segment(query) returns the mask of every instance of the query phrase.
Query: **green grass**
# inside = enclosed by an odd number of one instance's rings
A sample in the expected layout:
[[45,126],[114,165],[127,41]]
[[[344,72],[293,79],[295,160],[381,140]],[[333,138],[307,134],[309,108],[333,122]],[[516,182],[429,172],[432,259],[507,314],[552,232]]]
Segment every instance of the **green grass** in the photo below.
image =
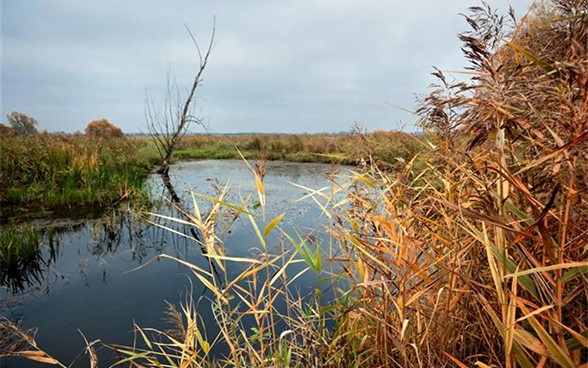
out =
[[40,251],[40,240],[41,236],[39,231],[29,226],[22,227],[10,226],[5,226],[0,229],[0,285],[15,293],[27,286],[33,285],[41,279],[42,269],[41,271],[42,258]]
[[343,134],[253,134],[231,135],[211,135],[207,134],[186,136],[179,144],[173,156],[178,160],[189,159],[240,159],[239,150],[246,159],[257,159],[263,156],[269,160],[281,160],[299,162],[312,162],[335,163],[354,165],[363,162],[375,161],[385,165],[396,165],[400,160],[409,161],[422,150],[422,145],[417,137],[407,133],[390,131],[378,131],[368,134],[355,133]]
[[48,210],[69,207],[98,206],[107,206],[123,198],[141,193],[147,176],[155,160],[153,151],[149,149],[144,141],[127,139],[112,139],[94,140],[81,136],[65,136],[54,134],[41,134],[30,136],[17,136],[0,138],[0,166],[2,170],[0,178],[0,203],[4,209],[12,208],[41,210]]
[[[583,2],[565,0],[546,3],[512,26],[485,6],[472,8],[468,20],[473,30],[461,36],[472,76],[471,81],[448,83],[441,71],[436,71],[440,86],[425,98],[419,112],[424,127],[429,131],[422,160],[412,160],[411,140],[379,134],[339,137],[329,146],[330,136],[189,137],[184,148],[219,150],[230,142],[246,152],[267,151],[267,157],[288,157],[303,160],[314,154],[344,152],[349,156],[369,161],[348,180],[314,196],[327,218],[334,220],[328,231],[330,239],[313,248],[312,237],[300,237],[280,231],[281,216],[269,220],[263,216],[264,192],[261,173],[254,173],[262,214],[256,216],[251,200],[229,205],[220,198],[212,200],[216,210],[208,216],[177,218],[178,224],[187,221],[206,235],[200,244],[221,273],[220,281],[205,269],[192,268],[195,278],[209,289],[220,335],[206,337],[192,300],[186,301],[176,319],[177,340],[165,333],[149,338],[139,326],[136,335],[150,347],[145,350],[117,347],[118,351],[138,364],[153,367],[168,364],[173,367],[472,367],[578,367],[587,365],[587,292],[588,166],[588,92],[586,58],[588,51],[588,13]],[[221,236],[215,232],[215,219],[222,220],[224,208],[242,215],[258,238],[259,257],[235,260],[225,256]],[[292,265],[304,264],[304,272],[318,273],[322,282],[337,284],[337,299],[324,304],[316,293],[305,297],[291,293],[287,285],[298,276]],[[227,345],[230,350],[225,358],[212,362],[207,353],[215,342]],[[317,270],[334,258],[344,266],[337,273],[326,274]],[[270,245],[267,235],[279,230],[284,242]],[[248,266],[241,274],[229,277],[234,262]],[[253,319],[254,328],[247,328],[244,319]],[[392,172],[381,169],[391,165],[400,169]],[[286,313],[280,313],[279,304],[286,305]],[[325,321],[332,321],[334,328],[327,329]]]

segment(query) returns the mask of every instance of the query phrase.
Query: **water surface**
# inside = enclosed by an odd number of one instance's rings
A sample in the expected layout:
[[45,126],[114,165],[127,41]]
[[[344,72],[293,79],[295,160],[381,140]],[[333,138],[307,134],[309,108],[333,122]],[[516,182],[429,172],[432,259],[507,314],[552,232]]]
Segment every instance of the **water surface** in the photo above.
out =
[[[83,353],[84,343],[81,332],[91,341],[99,339],[104,343],[133,344],[133,324],[161,329],[170,328],[163,320],[167,301],[176,304],[189,293],[198,296],[204,293],[203,287],[190,276],[189,270],[174,261],[155,258],[160,254],[168,254],[204,267],[208,265],[195,242],[146,223],[133,210],[125,213],[115,213],[103,218],[78,222],[75,226],[62,226],[60,232],[43,238],[44,245],[38,274],[29,285],[25,285],[16,293],[0,287],[0,315],[22,322],[24,328],[37,327],[36,340],[41,347],[65,364],[76,361],[75,366],[86,367],[88,359]],[[328,220],[310,198],[301,199],[308,193],[293,183],[311,188],[319,188],[331,185],[325,174],[332,176],[343,169],[324,164],[304,163],[268,162],[264,184],[266,195],[266,222],[285,212],[282,228],[293,234],[313,233],[321,238]],[[227,182],[230,189],[224,201],[239,204],[249,197],[250,207],[260,219],[262,208],[255,204],[258,200],[252,173],[243,161],[233,160],[219,161],[208,160],[180,163],[172,167],[170,175],[185,208],[192,209],[190,189],[215,198]],[[246,218],[239,218],[221,238],[227,255],[246,257],[261,251],[254,232]],[[309,272],[299,278],[295,286],[303,293],[310,293],[316,285],[316,278]],[[154,196],[164,198],[166,193],[155,175],[149,180]],[[37,366],[31,362],[4,359],[0,363],[1,367]],[[186,228],[163,219],[152,218],[152,220],[187,234]],[[103,347],[100,351],[101,366],[112,359],[112,353]],[[165,214],[180,215],[167,207],[165,199],[157,211]],[[198,309],[204,320],[213,320],[207,307]],[[203,212],[210,208],[211,203],[201,198],[197,200]],[[234,219],[224,218],[217,225],[219,231]],[[271,238],[273,247],[283,243],[277,233]],[[229,272],[236,276],[241,270],[236,267]]]

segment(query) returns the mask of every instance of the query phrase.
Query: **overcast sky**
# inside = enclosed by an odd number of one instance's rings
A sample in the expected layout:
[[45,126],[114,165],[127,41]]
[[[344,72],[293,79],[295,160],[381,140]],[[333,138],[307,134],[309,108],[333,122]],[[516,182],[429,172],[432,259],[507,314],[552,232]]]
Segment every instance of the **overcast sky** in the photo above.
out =
[[[10,111],[20,111],[37,118],[41,130],[71,132],[84,129],[89,120],[106,118],[127,132],[145,132],[144,106],[147,92],[157,102],[162,98],[168,76],[187,89],[197,68],[197,53],[184,26],[188,25],[200,43],[207,44],[216,15],[216,44],[197,99],[197,113],[207,124],[211,132],[331,132],[348,131],[356,121],[368,130],[405,128],[414,131],[415,117],[391,105],[411,110],[416,107],[416,95],[427,93],[433,65],[445,70],[461,70],[465,65],[456,35],[468,28],[461,15],[470,6],[480,4],[475,0],[271,0],[240,1],[184,0],[157,1],[153,0],[2,0],[2,122]],[[506,13],[510,3],[521,16],[532,0],[488,0],[491,5]]]

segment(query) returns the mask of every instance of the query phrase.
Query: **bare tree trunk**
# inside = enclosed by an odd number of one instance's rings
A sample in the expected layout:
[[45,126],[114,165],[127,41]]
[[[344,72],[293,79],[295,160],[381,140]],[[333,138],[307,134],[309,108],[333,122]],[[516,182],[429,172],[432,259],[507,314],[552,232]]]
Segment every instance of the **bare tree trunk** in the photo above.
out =
[[158,110],[154,105],[148,102],[146,108],[146,115],[147,123],[150,135],[162,159],[162,163],[157,172],[161,177],[164,185],[170,194],[173,202],[179,202],[180,198],[175,191],[169,175],[169,165],[172,158],[173,152],[176,146],[187,132],[192,122],[203,125],[202,121],[198,118],[190,114],[191,106],[195,96],[195,92],[202,82],[202,76],[213,48],[216,28],[213,26],[211,38],[204,55],[201,51],[197,41],[187,26],[186,27],[197,50],[199,58],[199,66],[188,94],[182,101],[178,88],[174,89],[176,93],[173,97],[168,78],[168,88],[163,111]]

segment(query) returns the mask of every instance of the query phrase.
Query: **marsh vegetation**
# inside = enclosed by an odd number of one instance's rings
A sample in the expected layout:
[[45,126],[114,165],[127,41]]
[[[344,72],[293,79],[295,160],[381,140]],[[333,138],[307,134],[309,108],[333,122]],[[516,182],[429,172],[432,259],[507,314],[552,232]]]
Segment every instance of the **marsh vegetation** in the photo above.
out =
[[145,141],[122,138],[93,138],[80,135],[44,134],[0,136],[0,166],[2,170],[0,178],[0,205],[5,213],[29,211],[55,211],[84,207],[98,207],[105,208],[124,198],[140,194],[144,183],[155,157],[150,155]]
[[[121,366],[138,367],[275,367],[455,367],[575,367],[588,365],[587,295],[588,203],[588,17],[586,1],[556,0],[540,4],[522,18],[499,15],[486,6],[471,8],[467,20],[472,29],[460,36],[469,65],[463,81],[435,69],[438,84],[417,110],[427,136],[416,137],[393,132],[393,144],[382,134],[348,136],[299,136],[189,137],[177,146],[176,157],[203,158],[206,152],[222,152],[231,145],[240,146],[241,155],[251,157],[261,152],[258,163],[243,161],[252,183],[234,196],[223,183],[215,183],[213,193],[188,192],[181,205],[171,205],[172,213],[150,212],[147,218],[153,227],[188,240],[200,253],[197,261],[162,252],[156,260],[173,259],[185,268],[201,294],[187,292],[182,300],[167,307],[168,327],[162,328],[135,323],[135,339],[129,345],[108,345]],[[360,164],[340,177],[329,169],[328,185],[297,184],[303,198],[312,201],[323,222],[314,221],[317,226],[302,231],[289,223],[287,207],[271,207],[271,168],[262,158],[305,160],[306,156],[330,162],[342,156],[357,157]],[[11,322],[2,322],[2,332],[8,354],[61,365]],[[236,225],[251,235],[236,248],[226,246]],[[97,341],[86,341],[90,366],[96,366]],[[310,277],[309,288],[297,288],[298,279]]]

